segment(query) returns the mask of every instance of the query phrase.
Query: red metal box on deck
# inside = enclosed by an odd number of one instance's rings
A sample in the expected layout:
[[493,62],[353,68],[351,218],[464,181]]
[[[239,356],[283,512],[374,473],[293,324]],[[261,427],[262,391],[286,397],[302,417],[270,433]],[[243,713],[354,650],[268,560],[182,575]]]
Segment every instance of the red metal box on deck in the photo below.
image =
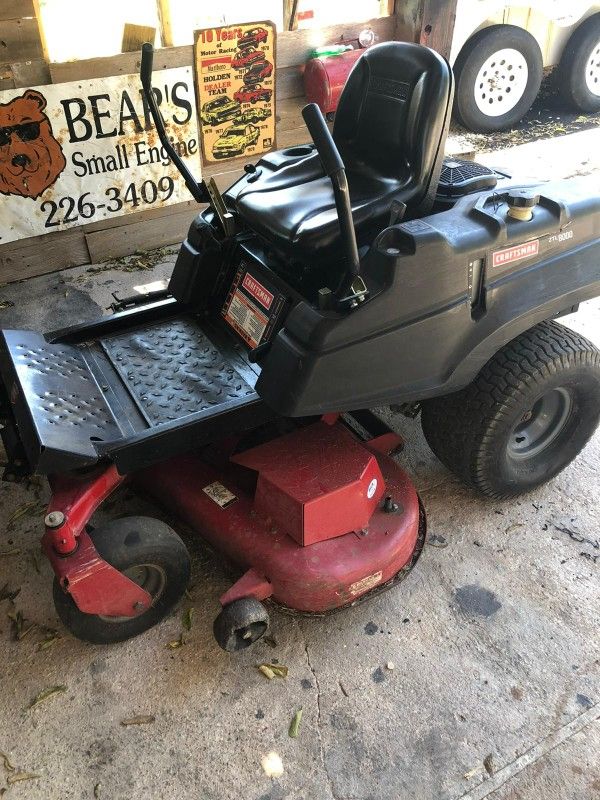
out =
[[384,491],[384,481],[376,458],[347,431],[338,424],[333,426],[320,422],[237,455],[232,460],[259,473],[254,505],[257,512],[265,515],[301,545],[308,545],[359,530],[366,526]]

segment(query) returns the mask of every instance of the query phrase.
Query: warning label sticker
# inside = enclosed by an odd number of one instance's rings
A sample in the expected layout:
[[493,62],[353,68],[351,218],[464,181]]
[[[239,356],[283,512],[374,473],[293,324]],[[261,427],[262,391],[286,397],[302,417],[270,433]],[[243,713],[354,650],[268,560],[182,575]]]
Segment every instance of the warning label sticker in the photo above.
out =
[[203,492],[222,508],[226,508],[227,507],[237,500],[237,496],[227,489],[224,485],[216,481],[204,487],[203,488]]
[[225,314],[225,319],[237,332],[248,345],[254,349],[259,345],[268,323],[268,319],[253,302],[248,299],[238,288],[233,294],[230,301]]

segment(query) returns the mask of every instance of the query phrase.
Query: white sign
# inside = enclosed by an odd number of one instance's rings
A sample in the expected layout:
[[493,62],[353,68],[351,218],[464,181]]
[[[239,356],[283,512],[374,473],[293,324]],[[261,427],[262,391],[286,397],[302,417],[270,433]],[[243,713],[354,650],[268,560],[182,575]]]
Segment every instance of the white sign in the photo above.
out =
[[[182,178],[168,157],[157,136],[136,74],[0,92],[0,244],[114,217],[180,202],[191,198]],[[154,72],[153,87],[168,134],[177,151],[194,174],[200,178],[200,160],[192,67],[183,67]]]

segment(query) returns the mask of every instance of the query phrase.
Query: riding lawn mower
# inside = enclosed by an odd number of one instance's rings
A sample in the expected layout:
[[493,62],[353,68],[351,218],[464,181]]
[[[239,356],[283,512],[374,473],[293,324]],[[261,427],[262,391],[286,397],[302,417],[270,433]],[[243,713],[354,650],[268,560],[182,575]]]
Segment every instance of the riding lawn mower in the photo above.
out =
[[522,182],[473,162],[443,157],[453,98],[453,77],[448,63],[434,51],[416,44],[392,42],[365,50],[350,73],[330,132],[316,104],[302,109],[312,143],[266,153],[221,195],[213,181],[196,181],[170,143],[151,86],[152,46],[143,46],[141,80],[157,133],[195,200],[203,206],[179,252],[167,292],[95,321],[44,334],[27,330],[0,331],[2,437],[9,461],[4,477],[47,474],[52,491],[41,544],[55,572],[54,601],[61,620],[75,636],[94,642],[116,642],[138,634],[160,621],[181,599],[190,576],[190,559],[183,541],[164,521],[129,516],[92,529],[91,515],[123,483],[149,495],[175,519],[183,521],[240,570],[240,578],[224,593],[213,631],[220,647],[232,652],[249,646],[268,630],[268,604],[307,614],[322,614],[353,605],[399,583],[418,561],[426,535],[425,512],[411,480],[394,457],[403,440],[369,409],[393,403],[413,417],[420,412],[425,439],[442,462],[469,485],[494,498],[510,498],[550,480],[582,450],[600,418],[600,352],[588,341],[555,321],[600,293],[600,194],[581,181]]

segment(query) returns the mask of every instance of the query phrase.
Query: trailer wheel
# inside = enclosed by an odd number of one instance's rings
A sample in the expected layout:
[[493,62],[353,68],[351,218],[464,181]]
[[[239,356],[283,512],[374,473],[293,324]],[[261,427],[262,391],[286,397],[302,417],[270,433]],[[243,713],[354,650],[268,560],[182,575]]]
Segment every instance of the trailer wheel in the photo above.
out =
[[228,652],[234,652],[247,648],[264,635],[268,628],[269,618],[266,608],[260,601],[250,597],[237,600],[225,606],[214,621],[213,630],[216,641],[221,648]]
[[600,110],[600,14],[596,14],[581,25],[573,34],[569,40],[563,53],[558,69],[559,78],[558,83],[561,94],[566,101],[578,110],[586,112],[595,112]]
[[493,25],[478,32],[467,41],[455,62],[456,90],[454,112],[457,119],[467,129],[479,133],[499,131],[512,127],[527,113],[539,91],[543,74],[543,61],[541,51],[535,38],[524,29],[511,25]]
[[484,367],[474,381],[464,389],[452,395],[425,401],[422,406],[422,428],[431,449],[446,466],[468,484],[495,498],[505,498],[526,492],[550,480],[576,457],[594,432],[600,419],[600,351],[584,337],[552,321],[546,321],[525,332],[502,348]]
[[110,617],[88,614],[80,611],[71,596],[63,590],[55,577],[53,591],[55,608],[63,624],[79,639],[100,644],[119,642],[137,636],[161,621],[183,596],[190,577],[190,558],[185,544],[173,530],[161,521],[146,517],[129,517],[113,521],[93,531],[90,535],[100,555],[109,563],[144,588],[153,597],[152,604],[148,610],[136,617]]

